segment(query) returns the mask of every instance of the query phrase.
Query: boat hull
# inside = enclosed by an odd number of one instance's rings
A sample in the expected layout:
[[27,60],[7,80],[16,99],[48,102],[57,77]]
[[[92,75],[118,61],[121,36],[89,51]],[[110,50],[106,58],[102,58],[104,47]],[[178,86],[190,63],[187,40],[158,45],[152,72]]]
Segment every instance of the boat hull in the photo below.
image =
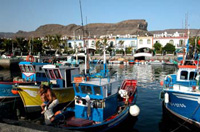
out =
[[13,82],[0,82],[0,100],[7,99],[5,98],[9,99],[7,98],[11,99],[14,98],[12,99],[16,98],[19,98],[20,96],[16,94],[14,94],[11,92],[12,88],[15,83]]
[[[126,108],[126,109],[114,118],[108,121],[101,123],[89,126],[76,127],[62,126],[62,128],[70,130],[86,131],[97,131],[95,132],[102,131],[106,131],[110,130],[115,129],[122,124],[127,120],[131,118],[131,119],[135,121],[137,120],[137,115],[136,117],[132,117],[129,113],[129,107]],[[133,123],[135,123],[134,121]]]
[[[171,90],[168,90],[164,91],[164,95],[166,92],[169,96],[168,100],[170,101],[167,104],[165,101],[164,105],[166,108],[168,110],[174,115],[180,118],[189,123],[194,124],[199,127],[200,127],[200,93],[190,92],[180,92]],[[165,99],[166,101],[166,98]]]
[[[30,113],[32,112],[36,112],[41,110],[40,106],[42,103],[41,99],[38,93],[39,89],[39,87],[37,86],[18,86],[18,91],[21,98],[23,102],[26,112]],[[53,92],[55,93],[57,98],[58,98],[60,104],[62,104],[72,101],[74,98],[74,91],[72,87],[68,88],[52,88]]]

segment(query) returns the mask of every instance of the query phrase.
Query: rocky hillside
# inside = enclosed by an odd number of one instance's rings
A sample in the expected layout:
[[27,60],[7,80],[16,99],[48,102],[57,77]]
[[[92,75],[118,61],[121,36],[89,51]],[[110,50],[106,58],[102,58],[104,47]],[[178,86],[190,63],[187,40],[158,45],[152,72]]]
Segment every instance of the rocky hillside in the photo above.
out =
[[[145,35],[146,33],[149,34],[147,30],[147,26],[148,26],[147,22],[144,20],[128,20],[117,23],[95,23],[86,25],[82,28],[84,28],[84,35],[93,37],[94,35],[98,37],[98,36],[103,35],[111,34],[116,35],[123,35],[127,34],[136,35]],[[19,31],[15,34],[13,35],[16,37],[40,37],[48,35],[53,35],[58,34],[68,36],[73,36],[75,32],[77,36],[78,35],[82,35],[83,33],[82,29],[80,25],[72,24],[66,26],[55,24],[49,24],[41,26],[34,31],[28,32],[23,31]]]
[[0,38],[12,38],[14,35],[14,33],[4,32],[0,32]]

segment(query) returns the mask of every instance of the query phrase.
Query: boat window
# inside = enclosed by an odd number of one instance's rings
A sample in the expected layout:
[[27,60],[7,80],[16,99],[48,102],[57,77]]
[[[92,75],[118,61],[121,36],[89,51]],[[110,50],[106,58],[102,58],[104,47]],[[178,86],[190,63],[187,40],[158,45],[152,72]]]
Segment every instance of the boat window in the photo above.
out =
[[101,88],[99,86],[95,86],[93,87],[94,89],[95,95],[101,95]]
[[29,67],[27,66],[25,66],[25,72],[29,72]]
[[61,77],[60,73],[58,69],[54,69],[54,71],[56,78],[61,78]]
[[50,77],[53,79],[55,79],[55,77],[53,71],[54,70],[49,70]]
[[32,66],[28,66],[29,70],[29,72],[34,72],[34,68]]
[[185,80],[187,80],[188,72],[186,71],[182,71],[181,70],[180,79]]
[[42,71],[42,66],[40,66],[39,69],[39,71]]
[[190,72],[189,80],[195,80],[195,79],[197,75],[197,73],[195,72]]
[[48,71],[49,70],[45,69],[46,76],[49,78],[50,78],[48,72]]
[[23,65],[20,65],[21,72],[25,72],[25,69]]
[[90,86],[86,86],[82,85],[81,87],[82,93],[87,94],[92,94],[92,90]]

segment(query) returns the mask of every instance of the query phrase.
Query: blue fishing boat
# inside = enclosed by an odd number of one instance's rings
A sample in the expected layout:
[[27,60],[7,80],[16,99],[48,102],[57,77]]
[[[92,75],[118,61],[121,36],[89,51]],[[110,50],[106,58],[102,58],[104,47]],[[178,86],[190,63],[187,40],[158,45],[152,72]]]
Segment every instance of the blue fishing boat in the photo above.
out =
[[65,129],[75,130],[92,131],[104,131],[108,130],[117,126],[121,123],[131,115],[137,117],[139,113],[139,108],[136,104],[137,94],[137,80],[131,79],[125,79],[123,80],[119,79],[115,76],[111,76],[109,71],[106,66],[105,53],[104,54],[104,68],[98,73],[91,74],[79,75],[74,76],[73,85],[75,98],[74,96],[74,107],[67,107],[67,106],[60,111],[56,112],[55,120],[51,123],[55,124],[63,120],[63,124],[59,125],[61,127]]
[[21,77],[16,77],[12,80],[3,81],[3,79],[0,83],[0,100],[11,99],[15,98],[19,98],[20,96],[18,95],[16,90],[12,89],[13,87],[13,85],[20,84],[20,85],[29,84],[40,83],[38,82],[44,81],[46,80],[46,76],[44,71],[43,71],[41,67],[44,65],[48,64],[47,63],[43,63],[28,61],[23,61],[19,63],[19,65],[21,72]]
[[[164,108],[165,108],[174,115],[178,117],[179,118],[184,120],[184,123],[189,123],[197,126],[200,127],[200,90],[199,83],[200,79],[199,72],[199,64],[188,65],[184,63],[183,64],[178,66],[178,70],[176,74],[171,74],[166,76],[164,80],[161,84],[163,85],[163,89],[161,93],[161,96],[163,100]],[[189,42],[188,44],[187,48],[188,46],[189,48]]]

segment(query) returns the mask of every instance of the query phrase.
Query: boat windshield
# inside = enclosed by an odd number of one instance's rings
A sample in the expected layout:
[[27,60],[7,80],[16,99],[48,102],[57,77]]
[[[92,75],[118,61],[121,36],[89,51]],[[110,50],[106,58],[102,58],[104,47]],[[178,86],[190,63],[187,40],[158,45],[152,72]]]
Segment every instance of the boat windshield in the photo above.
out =
[[45,69],[45,72],[48,78],[53,79],[62,79],[61,73],[60,73],[59,69]]
[[21,72],[35,72],[35,70],[33,66],[31,65],[21,65],[19,66],[21,70]]
[[99,86],[95,86],[91,85],[93,86],[89,85],[75,85],[75,89],[77,93],[87,94],[91,95],[100,96],[102,95],[101,87]]

